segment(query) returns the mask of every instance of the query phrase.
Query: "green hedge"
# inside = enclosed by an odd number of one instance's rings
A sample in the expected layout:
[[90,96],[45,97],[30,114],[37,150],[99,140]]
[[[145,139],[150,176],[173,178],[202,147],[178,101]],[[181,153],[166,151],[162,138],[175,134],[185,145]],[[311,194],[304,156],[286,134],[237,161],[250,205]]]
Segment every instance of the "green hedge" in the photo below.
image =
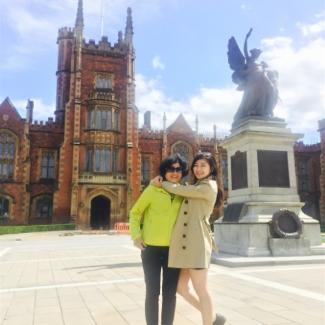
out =
[[0,226],[0,235],[7,234],[23,233],[30,232],[54,231],[67,230],[75,230],[75,224],[50,224],[46,225],[28,225],[8,226]]

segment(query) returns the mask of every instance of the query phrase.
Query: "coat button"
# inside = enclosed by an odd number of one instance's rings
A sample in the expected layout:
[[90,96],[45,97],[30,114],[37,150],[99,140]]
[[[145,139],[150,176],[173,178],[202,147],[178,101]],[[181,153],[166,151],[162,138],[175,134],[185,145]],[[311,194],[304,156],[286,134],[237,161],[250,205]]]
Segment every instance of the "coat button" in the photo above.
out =
[[187,226],[187,223],[184,223],[184,226]]
[[186,248],[186,246],[183,246],[182,249],[185,250]]
[[188,200],[187,199],[183,202],[186,204],[188,204]]
[[187,215],[187,211],[184,211],[184,215]]
[[186,238],[186,235],[184,233],[182,237],[185,238]]

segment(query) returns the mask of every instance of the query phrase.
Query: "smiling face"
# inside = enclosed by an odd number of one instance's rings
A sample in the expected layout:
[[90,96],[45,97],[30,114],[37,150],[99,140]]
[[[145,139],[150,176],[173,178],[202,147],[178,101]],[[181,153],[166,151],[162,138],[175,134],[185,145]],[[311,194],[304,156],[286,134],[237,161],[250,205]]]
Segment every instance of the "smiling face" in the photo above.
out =
[[207,160],[203,159],[200,159],[196,161],[193,167],[193,171],[194,175],[198,180],[203,179],[207,177],[211,174],[211,169],[209,164]]
[[179,183],[182,177],[182,169],[179,163],[177,162],[173,164],[168,168],[166,170],[165,179],[170,182],[175,183]]

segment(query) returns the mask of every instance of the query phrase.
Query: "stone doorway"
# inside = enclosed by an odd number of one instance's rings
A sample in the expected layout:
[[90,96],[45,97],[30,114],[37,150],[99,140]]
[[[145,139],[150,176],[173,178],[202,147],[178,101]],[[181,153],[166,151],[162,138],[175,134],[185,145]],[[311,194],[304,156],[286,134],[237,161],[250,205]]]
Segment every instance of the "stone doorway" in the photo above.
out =
[[111,202],[109,199],[104,196],[100,195],[92,199],[91,204],[91,210],[90,225],[92,229],[109,229],[110,222],[110,218]]

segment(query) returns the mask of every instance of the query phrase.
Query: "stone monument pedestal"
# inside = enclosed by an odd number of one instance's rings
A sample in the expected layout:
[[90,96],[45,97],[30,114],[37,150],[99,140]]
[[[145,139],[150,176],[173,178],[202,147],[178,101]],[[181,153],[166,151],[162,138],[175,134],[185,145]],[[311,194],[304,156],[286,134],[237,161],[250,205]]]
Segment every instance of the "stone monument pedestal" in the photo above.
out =
[[[214,224],[215,240],[220,252],[245,256],[280,256],[297,255],[320,254],[322,250],[320,248],[321,243],[319,222],[303,213],[300,208],[304,205],[300,201],[297,190],[296,175],[293,146],[296,140],[300,138],[302,134],[294,134],[286,126],[285,121],[278,119],[247,119],[233,129],[230,136],[223,141],[222,145],[228,152],[228,198],[224,216]],[[289,210],[296,214],[302,222],[302,233],[299,239],[285,238],[277,241],[270,232],[270,224],[273,214],[282,209]]]

